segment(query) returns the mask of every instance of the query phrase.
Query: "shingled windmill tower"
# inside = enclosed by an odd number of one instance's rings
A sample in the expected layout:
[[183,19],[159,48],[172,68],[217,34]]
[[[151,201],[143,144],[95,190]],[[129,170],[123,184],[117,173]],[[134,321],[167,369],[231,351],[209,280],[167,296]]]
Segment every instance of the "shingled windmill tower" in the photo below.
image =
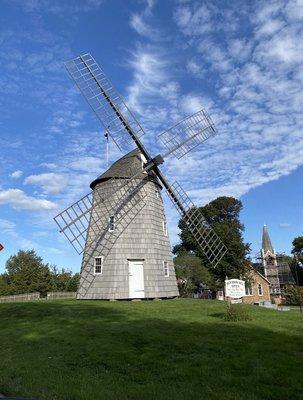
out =
[[120,150],[126,151],[129,146],[136,148],[114,163],[110,168],[91,183],[91,192],[56,216],[55,220],[59,227],[79,254],[83,252],[78,299],[114,299],[161,298],[178,296],[178,292],[171,254],[167,226],[161,192],[164,188],[198,244],[211,264],[215,267],[226,252],[225,246],[177,182],[170,184],[159,168],[166,157],[172,154],[180,158],[202,142],[216,134],[213,122],[203,109],[186,118],[158,136],[163,145],[167,149],[165,153],[152,157],[140,139],[144,132],[141,126],[90,54],[84,54],[66,63],[67,69],[100,121]]
[[[90,184],[93,191],[94,201],[97,205],[92,213],[91,219],[97,222],[104,234],[100,236],[99,230],[92,223],[89,227],[81,270],[81,280],[78,293],[78,298],[124,299],[131,298],[158,298],[179,296],[171,253],[170,245],[161,192],[162,187],[154,173],[142,171],[143,160],[140,150],[136,149],[116,162],[103,174]],[[102,199],[111,196],[112,185],[113,179],[123,182],[127,176],[125,171],[141,171],[137,178],[140,185],[134,193],[130,195],[124,203],[111,213]],[[91,271],[94,271],[95,277],[91,282]]]
[[280,287],[278,266],[277,257],[276,253],[272,245],[268,230],[266,225],[264,225],[262,235],[262,243],[261,256],[264,273],[265,277],[267,278],[270,283],[270,293],[272,297],[280,297],[281,293]]

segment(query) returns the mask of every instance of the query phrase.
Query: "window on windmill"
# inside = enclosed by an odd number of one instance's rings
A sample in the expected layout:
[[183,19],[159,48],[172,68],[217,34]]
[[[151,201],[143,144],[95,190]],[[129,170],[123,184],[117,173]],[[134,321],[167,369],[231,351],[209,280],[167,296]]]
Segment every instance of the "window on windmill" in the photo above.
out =
[[167,224],[166,220],[163,220],[163,232],[166,237],[167,235],[168,232],[167,231]]
[[262,286],[261,284],[258,284],[258,295],[261,296],[263,295],[263,291]]
[[94,266],[95,275],[96,274],[102,274],[103,264],[103,256],[99,257],[95,257]]
[[167,261],[164,261],[163,263],[164,275],[165,277],[169,277],[169,266]]
[[115,227],[115,216],[110,216],[109,219],[109,232],[110,232],[114,231]]
[[155,191],[155,193],[157,198],[159,198],[159,192],[157,188]]

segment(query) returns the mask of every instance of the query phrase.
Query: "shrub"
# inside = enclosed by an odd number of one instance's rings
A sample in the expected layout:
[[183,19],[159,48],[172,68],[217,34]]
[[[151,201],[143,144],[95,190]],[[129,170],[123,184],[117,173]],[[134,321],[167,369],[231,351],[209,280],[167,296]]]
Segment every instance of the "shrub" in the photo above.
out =
[[252,320],[252,316],[248,313],[246,309],[240,306],[230,305],[228,305],[225,313],[224,318],[227,321],[235,322],[244,321],[248,321]]

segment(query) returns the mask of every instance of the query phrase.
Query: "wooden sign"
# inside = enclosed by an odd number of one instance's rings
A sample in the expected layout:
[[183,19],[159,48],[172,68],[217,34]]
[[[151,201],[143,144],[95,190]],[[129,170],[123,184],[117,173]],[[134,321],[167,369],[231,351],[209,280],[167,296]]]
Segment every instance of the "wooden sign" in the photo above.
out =
[[231,279],[225,281],[225,293],[226,297],[229,297],[234,299],[238,299],[244,296],[245,296],[245,281],[237,279]]
[[4,247],[0,242],[0,250],[1,252],[4,248]]

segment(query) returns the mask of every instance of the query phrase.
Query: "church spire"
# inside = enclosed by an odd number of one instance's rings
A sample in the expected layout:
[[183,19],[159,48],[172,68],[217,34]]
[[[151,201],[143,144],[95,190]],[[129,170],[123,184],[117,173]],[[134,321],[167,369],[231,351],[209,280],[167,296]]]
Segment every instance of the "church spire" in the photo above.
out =
[[268,230],[266,225],[263,226],[262,241],[262,248],[265,254],[269,251],[273,254],[274,254],[274,250],[272,245],[271,242],[269,235]]

